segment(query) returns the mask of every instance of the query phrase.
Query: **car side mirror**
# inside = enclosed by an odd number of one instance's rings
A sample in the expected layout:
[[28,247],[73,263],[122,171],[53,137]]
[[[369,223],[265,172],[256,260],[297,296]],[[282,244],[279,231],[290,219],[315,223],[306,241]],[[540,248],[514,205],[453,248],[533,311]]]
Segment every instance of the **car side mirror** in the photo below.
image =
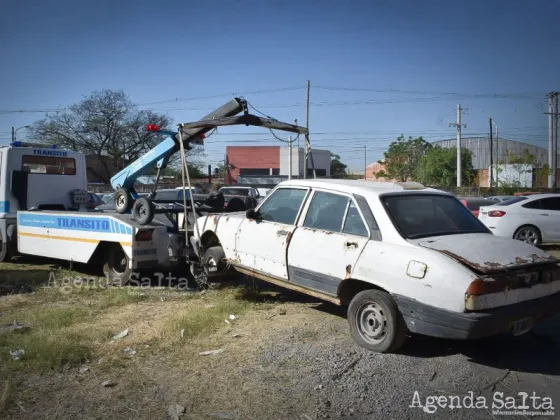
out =
[[250,209],[246,211],[246,218],[252,220],[257,220],[258,218],[258,211],[257,211],[254,209]]

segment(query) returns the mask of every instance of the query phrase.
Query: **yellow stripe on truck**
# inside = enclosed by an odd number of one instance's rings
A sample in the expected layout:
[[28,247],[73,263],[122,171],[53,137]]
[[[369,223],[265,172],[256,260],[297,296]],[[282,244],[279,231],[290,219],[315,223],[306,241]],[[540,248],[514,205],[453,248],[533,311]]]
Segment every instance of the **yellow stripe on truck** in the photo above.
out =
[[[39,238],[46,239],[50,239],[70,241],[77,242],[91,243],[98,244],[100,241],[97,239],[80,238],[72,237],[52,236],[48,235],[31,233],[23,232],[18,232],[18,236],[23,236]],[[132,242],[119,242],[123,246],[132,246]]]

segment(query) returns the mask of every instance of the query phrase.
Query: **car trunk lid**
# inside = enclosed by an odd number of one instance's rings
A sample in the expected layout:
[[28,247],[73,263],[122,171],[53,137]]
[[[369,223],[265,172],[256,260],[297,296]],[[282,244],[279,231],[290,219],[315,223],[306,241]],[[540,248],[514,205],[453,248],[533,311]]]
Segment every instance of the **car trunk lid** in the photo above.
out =
[[460,262],[477,273],[486,274],[523,268],[560,262],[557,258],[531,245],[518,241],[486,234],[477,233],[471,234],[452,235],[428,238],[415,241],[417,245],[440,252]]

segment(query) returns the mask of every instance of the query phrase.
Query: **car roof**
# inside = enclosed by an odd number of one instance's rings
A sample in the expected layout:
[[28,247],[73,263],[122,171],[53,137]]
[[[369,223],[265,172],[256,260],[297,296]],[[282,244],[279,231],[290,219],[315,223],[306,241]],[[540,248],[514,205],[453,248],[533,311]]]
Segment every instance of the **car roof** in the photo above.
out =
[[433,192],[450,195],[443,191],[426,187],[420,183],[414,182],[386,182],[358,180],[332,179],[298,179],[296,180],[290,180],[281,182],[278,186],[282,187],[289,186],[293,186],[330,189],[335,190],[359,194],[372,195],[378,195],[386,193],[414,191]]

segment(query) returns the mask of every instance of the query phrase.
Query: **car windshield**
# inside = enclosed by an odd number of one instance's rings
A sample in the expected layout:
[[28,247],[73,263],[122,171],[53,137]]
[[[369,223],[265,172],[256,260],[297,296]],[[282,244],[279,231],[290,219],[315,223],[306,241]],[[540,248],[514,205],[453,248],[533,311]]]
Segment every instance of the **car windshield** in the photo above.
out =
[[405,195],[382,195],[381,200],[394,224],[402,236],[407,239],[415,239],[436,236],[472,233],[489,233],[486,227],[462,204],[455,197],[443,195],[414,194]]
[[497,206],[506,206],[528,199],[528,197],[524,197],[520,196],[521,197],[515,197],[499,203],[495,204]]
[[221,188],[219,191],[226,195],[249,196],[249,189],[235,188]]

